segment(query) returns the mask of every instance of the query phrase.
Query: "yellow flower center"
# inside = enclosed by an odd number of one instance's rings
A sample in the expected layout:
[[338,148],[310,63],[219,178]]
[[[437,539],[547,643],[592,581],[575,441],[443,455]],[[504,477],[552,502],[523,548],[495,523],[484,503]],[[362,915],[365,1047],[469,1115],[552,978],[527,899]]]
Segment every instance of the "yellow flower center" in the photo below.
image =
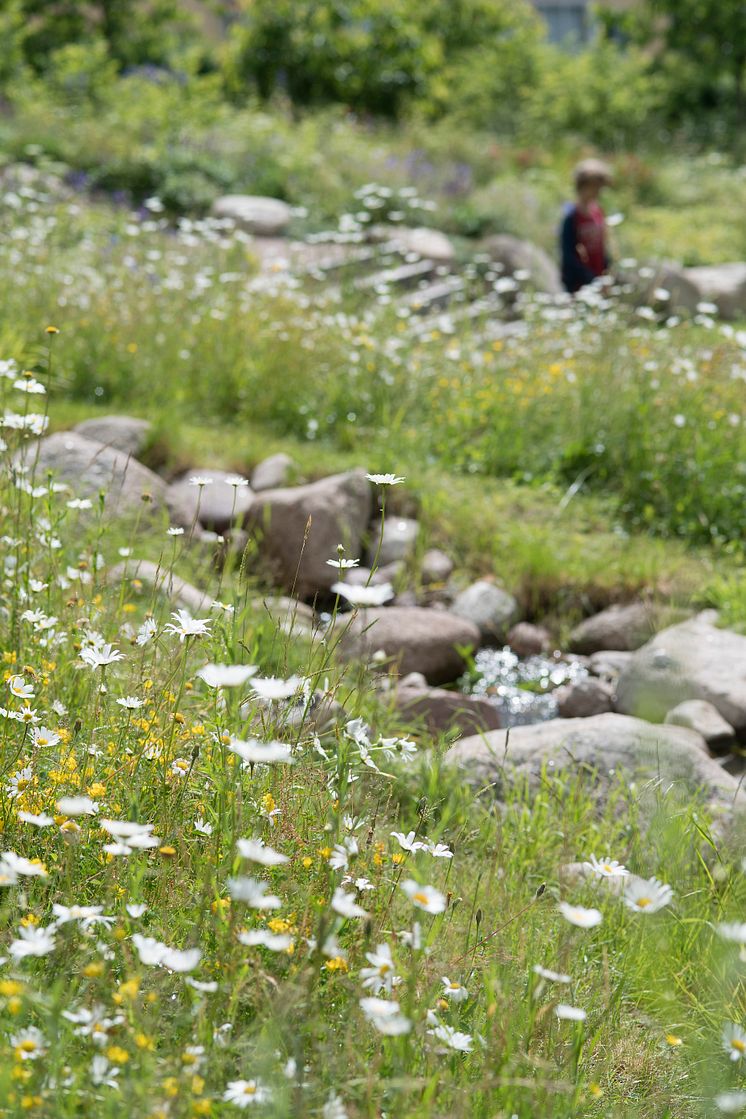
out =
[[651,904],[652,899],[648,897],[642,897],[637,900],[637,907],[643,909],[647,907]]
[[248,1096],[252,1096],[256,1094],[256,1085],[250,1082],[245,1085],[244,1090],[244,1094]]
[[419,891],[413,894],[413,901],[417,902],[423,905],[428,905],[428,898],[427,894],[421,891]]
[[731,1041],[731,1045],[734,1050],[741,1054],[746,1053],[746,1042],[736,1038]]

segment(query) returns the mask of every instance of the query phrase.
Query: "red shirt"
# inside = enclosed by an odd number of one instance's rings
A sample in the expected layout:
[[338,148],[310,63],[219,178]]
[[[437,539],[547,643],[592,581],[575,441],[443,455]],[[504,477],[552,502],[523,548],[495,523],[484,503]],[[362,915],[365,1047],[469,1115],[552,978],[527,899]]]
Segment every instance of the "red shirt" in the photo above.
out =
[[585,214],[576,207],[575,218],[576,242],[579,256],[583,264],[591,270],[594,276],[601,276],[606,271],[605,226],[604,214],[597,202],[591,202]]

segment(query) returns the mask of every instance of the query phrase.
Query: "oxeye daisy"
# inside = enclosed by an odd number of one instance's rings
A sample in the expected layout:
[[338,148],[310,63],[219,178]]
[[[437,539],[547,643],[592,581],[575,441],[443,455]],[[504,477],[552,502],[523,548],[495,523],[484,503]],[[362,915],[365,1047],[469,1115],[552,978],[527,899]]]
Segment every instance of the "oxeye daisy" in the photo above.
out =
[[401,883],[401,888],[410,900],[412,904],[428,913],[437,914],[444,912],[447,904],[446,897],[435,888],[428,885],[421,885],[412,879],[408,879]]
[[588,861],[584,865],[600,878],[607,878],[624,877],[629,874],[628,870],[616,860],[607,857],[603,859],[597,859],[595,855],[591,855]]
[[746,1031],[739,1025],[730,1021],[724,1025],[721,1036],[723,1047],[730,1058],[734,1062],[742,1060],[746,1057]]
[[261,1104],[267,1102],[271,1097],[270,1090],[255,1079],[248,1080],[237,1080],[229,1082],[223,1094],[223,1100],[241,1109],[247,1108],[253,1104]]
[[577,927],[585,929],[590,929],[602,923],[603,917],[600,911],[594,908],[586,908],[579,906],[573,906],[565,902],[560,902],[558,906],[560,912],[567,921]]
[[636,912],[645,913],[654,913],[669,904],[673,896],[673,891],[671,887],[654,878],[647,880],[633,878],[625,884],[624,901],[628,908]]

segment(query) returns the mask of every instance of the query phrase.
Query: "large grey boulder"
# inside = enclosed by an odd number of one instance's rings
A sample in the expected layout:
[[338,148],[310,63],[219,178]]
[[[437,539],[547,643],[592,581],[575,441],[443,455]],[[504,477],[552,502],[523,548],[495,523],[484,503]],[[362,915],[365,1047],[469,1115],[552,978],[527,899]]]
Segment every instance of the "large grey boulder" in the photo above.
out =
[[613,691],[609,685],[597,678],[589,676],[571,682],[557,689],[554,694],[559,716],[564,719],[592,717],[612,710]]
[[551,294],[560,294],[563,290],[558,267],[554,260],[542,249],[531,242],[522,240],[510,234],[499,234],[489,238],[483,247],[494,263],[502,265],[505,273],[512,276],[517,272],[527,272],[533,287],[539,291]]
[[656,631],[655,614],[652,608],[643,602],[636,602],[625,605],[614,605],[586,619],[574,628],[570,636],[570,648],[575,652],[587,655],[606,650],[630,651],[639,648]]
[[733,727],[725,721],[715,707],[706,700],[693,699],[681,703],[667,713],[664,720],[666,724],[688,727],[701,735],[714,754],[728,749],[733,742],[735,736]]
[[466,664],[459,648],[479,646],[480,635],[476,626],[445,611],[440,611],[414,606],[395,606],[360,610],[348,624],[346,616],[342,621],[348,626],[340,642],[340,653],[344,660],[369,659],[379,652],[404,676],[413,672],[422,673],[430,684],[441,684],[451,682],[463,672]]
[[215,217],[230,219],[248,231],[257,235],[270,237],[279,236],[285,233],[292,217],[291,208],[284,202],[278,199],[268,197],[237,194],[219,197],[213,204],[212,211]]
[[374,563],[379,567],[410,558],[415,549],[419,530],[419,523],[411,518],[387,516],[384,522],[382,535],[380,529],[380,525],[377,521],[372,525],[369,534],[369,544],[366,561],[371,568]]
[[68,485],[72,496],[90,499],[97,508],[100,493],[105,495],[105,512],[114,515],[145,515],[168,508],[170,517],[178,526],[189,527],[189,517],[180,505],[169,501],[166,483],[157,475],[129,455],[74,431],[53,433],[27,446],[16,457],[15,464],[32,468],[36,484],[40,484],[50,473],[57,482]]
[[293,459],[283,452],[279,452],[261,461],[254,469],[251,476],[251,487],[255,492],[278,488],[286,485],[295,466]]
[[440,549],[435,548],[427,550],[422,558],[421,571],[421,577],[424,584],[430,586],[434,584],[445,584],[453,572],[454,564],[450,557]]
[[395,690],[394,699],[396,707],[407,720],[423,722],[428,732],[434,735],[455,730],[461,735],[473,734],[498,729],[501,725],[500,713],[496,706],[485,699],[440,688],[402,685]]
[[643,297],[645,301],[659,303],[660,299],[655,293],[667,292],[666,306],[669,311],[679,313],[695,314],[702,297],[696,284],[688,277],[685,268],[674,262],[661,262],[656,266],[654,276],[646,285]]
[[746,733],[746,637],[732,631],[716,628],[714,612],[706,611],[680,624],[661,631],[649,642],[637,651],[618,681],[616,703],[617,711],[642,717],[654,722],[662,722],[669,711],[684,700],[703,699],[711,703],[738,734]]
[[496,782],[498,793],[503,782],[514,778],[527,779],[530,788],[538,791],[549,774],[586,776],[601,803],[613,784],[640,782],[639,796],[643,797],[648,782],[651,790],[672,786],[688,795],[700,790],[715,811],[726,812],[746,804],[746,794],[740,789],[738,781],[709,756],[704,740],[695,731],[677,726],[654,726],[642,720],[614,713],[608,713],[584,719],[556,720],[466,738],[456,743],[446,755],[446,763],[459,766],[467,780],[477,786]]
[[[236,476],[220,470],[199,468],[189,472],[168,487],[168,500],[173,505],[179,505],[192,522],[198,521],[202,526],[217,533],[227,532],[233,524],[243,519],[251,506],[252,496],[249,486],[235,486],[230,482]],[[190,481],[195,476],[206,480],[206,485],[194,485]]]
[[206,613],[211,607],[213,599],[210,595],[184,580],[168,568],[151,561],[128,559],[109,568],[103,577],[108,585],[124,584],[139,595],[146,594],[149,598],[154,592],[171,600],[175,607],[185,609],[193,616]]
[[137,458],[145,447],[152,429],[152,424],[146,420],[125,415],[109,415],[89,419],[79,423],[72,429],[85,437],[99,442],[133,457]]
[[715,265],[689,268],[685,270],[686,278],[697,288],[701,301],[715,304],[721,317],[730,320],[746,317],[746,262],[734,262]]
[[243,522],[256,541],[260,558],[268,567],[276,583],[303,598],[329,590],[340,577],[339,569],[328,565],[327,560],[336,558],[338,544],[344,545],[348,558],[359,558],[363,537],[370,518],[372,501],[371,487],[363,470],[354,470],[347,473],[331,476],[307,485],[267,490],[255,495]]
[[391,241],[399,247],[403,252],[416,254],[424,258],[444,264],[451,264],[455,258],[455,249],[449,238],[439,230],[424,228],[399,228],[392,234]]
[[545,654],[550,651],[552,642],[551,635],[546,628],[527,622],[519,622],[511,628],[507,635],[507,642],[513,652],[520,657],[528,657]]
[[492,582],[483,579],[475,582],[457,596],[451,607],[451,612],[477,626],[483,639],[503,641],[513,622],[517,620],[519,609],[518,604],[513,596]]
[[610,650],[603,650],[589,655],[589,672],[594,676],[615,684],[621,674],[630,662],[634,654],[630,651]]

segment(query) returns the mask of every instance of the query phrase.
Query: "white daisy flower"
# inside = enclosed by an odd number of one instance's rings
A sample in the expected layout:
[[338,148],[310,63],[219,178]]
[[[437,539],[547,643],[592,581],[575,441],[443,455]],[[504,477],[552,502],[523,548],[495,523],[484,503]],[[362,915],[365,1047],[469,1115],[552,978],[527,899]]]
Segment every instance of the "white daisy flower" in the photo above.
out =
[[340,916],[348,919],[357,918],[364,918],[368,916],[367,912],[359,906],[356,902],[353,894],[348,894],[339,886],[335,891],[330,903],[332,910]]
[[289,862],[289,857],[276,851],[266,845],[263,839],[242,839],[237,840],[236,844],[238,852],[242,857],[265,866],[275,866]]
[[556,1017],[562,1020],[579,1021],[583,1021],[587,1019],[587,1014],[585,1010],[566,1004],[560,1003],[555,1008]]
[[344,598],[353,605],[365,607],[383,605],[393,597],[395,593],[392,584],[388,582],[376,585],[361,586],[340,582],[332,584],[331,590]]
[[742,1060],[746,1057],[746,1031],[739,1025],[730,1021],[724,1025],[722,1032],[722,1041],[723,1047],[730,1058],[734,1062]]
[[395,974],[395,968],[390,947],[386,944],[380,944],[375,951],[366,953],[366,958],[371,966],[359,970],[363,988],[371,989],[375,995],[383,991],[390,994],[394,985],[401,981]]
[[456,1051],[468,1053],[472,1051],[472,1036],[466,1033],[459,1031],[448,1025],[440,1024],[428,1030],[427,1033],[433,1036],[450,1048]]
[[372,997],[367,997],[359,1000],[359,1004],[366,1018],[380,1033],[386,1036],[398,1036],[408,1033],[412,1026],[411,1020],[401,1013],[399,1002]]
[[271,1091],[254,1078],[250,1080],[238,1080],[229,1082],[227,1087],[222,1096],[223,1101],[230,1103],[241,1109],[246,1108],[253,1104],[263,1104],[271,1098]]
[[443,990],[441,996],[455,1003],[459,1003],[468,999],[468,991],[463,985],[458,982],[451,981],[449,978],[444,976],[440,979],[443,986]]
[[29,957],[42,957],[47,955],[55,949],[56,943],[55,931],[53,927],[47,928],[35,926],[20,926],[18,932],[18,938],[13,940],[9,947],[10,954],[16,959],[21,959]]
[[647,913],[654,913],[672,902],[673,890],[669,885],[661,883],[658,879],[654,878],[647,880],[633,878],[625,884],[624,901],[628,908],[636,912]]
[[560,973],[546,968],[541,965],[537,964],[533,966],[533,972],[542,978],[549,981],[566,984],[571,982],[571,976],[564,973]]
[[594,908],[586,908],[579,906],[573,906],[565,902],[560,902],[558,906],[560,912],[567,921],[577,927],[585,929],[589,929],[601,924],[603,917],[600,911]]
[[245,876],[244,877],[232,878],[228,879],[228,890],[232,899],[243,903],[252,908],[263,910],[280,908],[282,903],[278,897],[265,893],[269,888],[268,883]]
[[248,665],[207,664],[195,674],[211,688],[240,686],[253,675],[259,671],[258,666]]
[[239,942],[247,946],[261,946],[275,952],[286,952],[294,945],[294,938],[288,934],[275,934],[265,929],[255,929],[238,933]]
[[431,914],[438,914],[444,912],[446,908],[446,897],[435,888],[429,885],[422,885],[411,879],[401,882],[401,888],[415,906]]
[[171,633],[179,637],[181,644],[189,637],[210,636],[210,625],[209,620],[195,619],[184,608],[173,612],[171,616],[176,620],[165,625],[165,632]]
[[376,485],[391,486],[404,483],[406,479],[398,476],[392,473],[369,474],[366,475],[367,480]]
[[608,857],[600,860],[595,857],[595,855],[591,855],[589,861],[583,865],[590,870],[600,878],[626,877],[630,872],[619,862]]
[[244,741],[231,737],[228,748],[242,759],[246,764],[260,764],[267,765],[280,763],[285,764],[293,764],[292,747],[281,742],[273,741],[266,743],[262,743],[255,739],[251,739]]

